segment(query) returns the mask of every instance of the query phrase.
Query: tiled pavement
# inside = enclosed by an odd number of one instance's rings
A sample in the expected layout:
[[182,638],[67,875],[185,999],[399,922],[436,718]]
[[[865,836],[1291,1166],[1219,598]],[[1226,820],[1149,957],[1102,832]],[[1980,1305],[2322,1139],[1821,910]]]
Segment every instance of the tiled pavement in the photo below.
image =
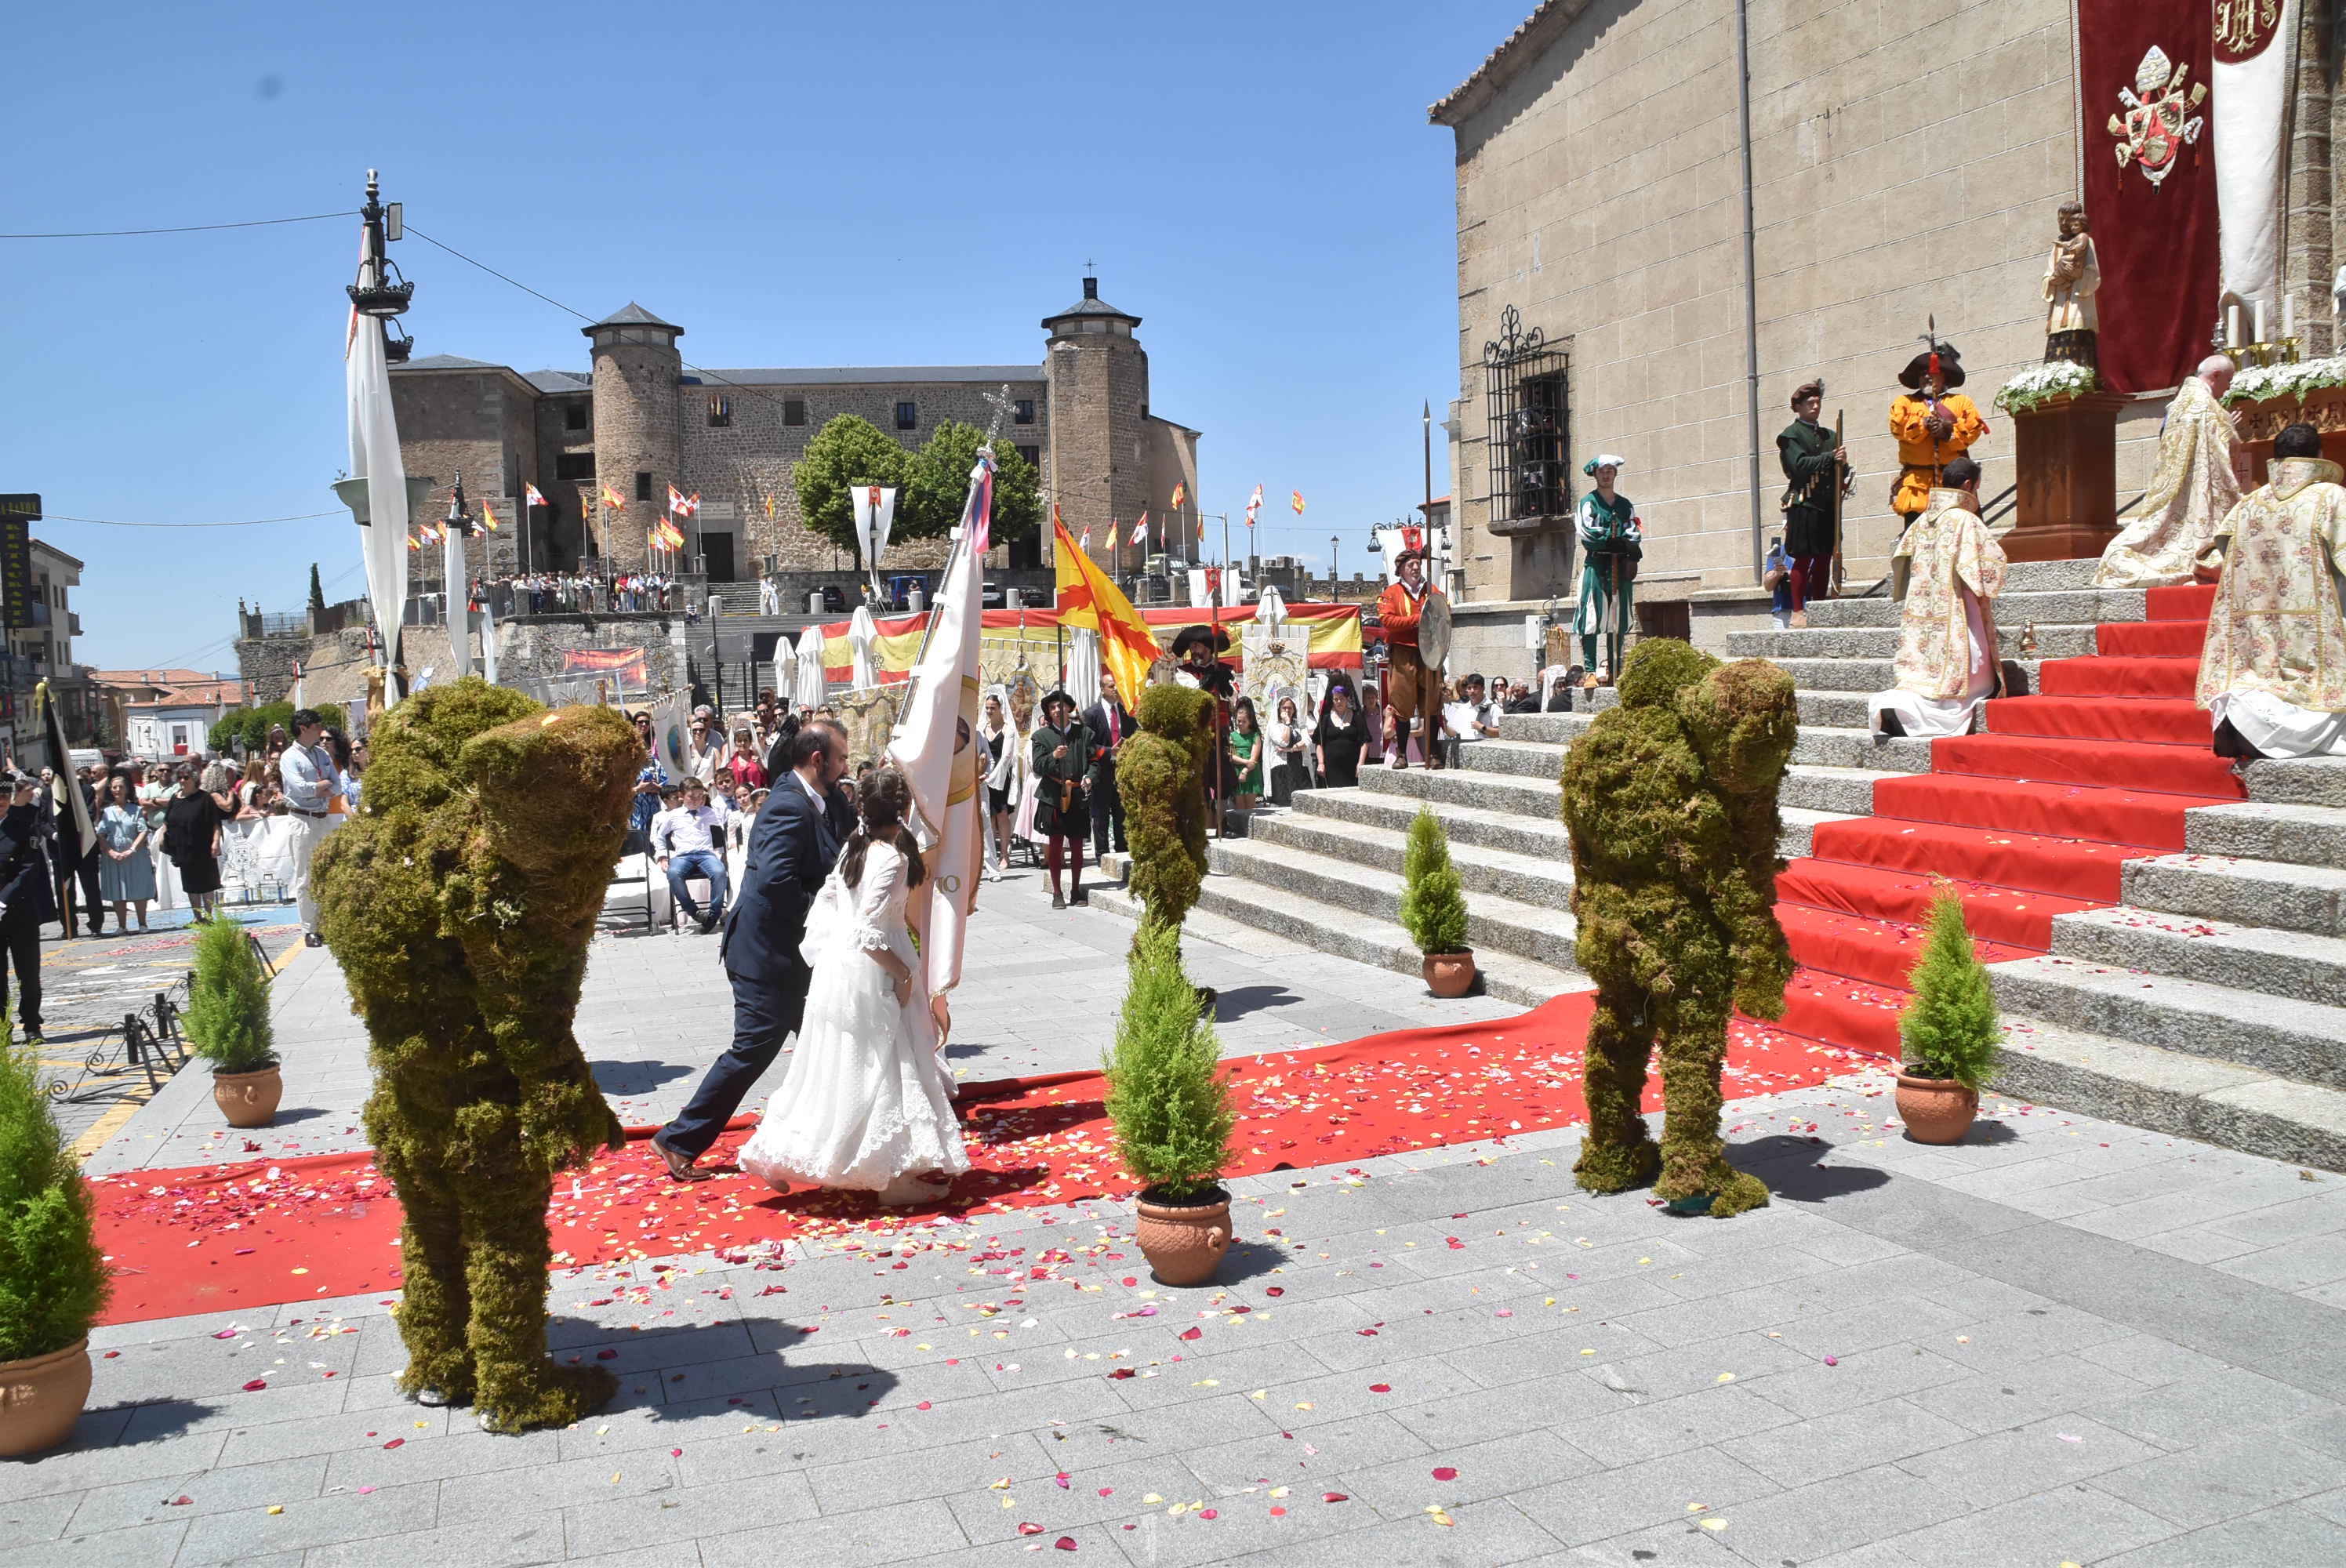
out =
[[[415,1564],[1010,1563],[1054,1548],[1104,1562],[1863,1565],[2320,1566],[2346,1559],[2346,1182],[2133,1130],[1999,1103],[1972,1145],[1933,1151],[1885,1128],[1886,1081],[1874,1074],[1732,1107],[1737,1158],[1770,1180],[1777,1202],[1731,1222],[1665,1218],[1639,1195],[1593,1200],[1570,1189],[1570,1133],[1237,1182],[1240,1246],[1215,1290],[1152,1286],[1112,1202],[1025,1211],[888,1245],[797,1247],[780,1268],[725,1268],[706,1256],[557,1278],[552,1298],[562,1354],[606,1359],[625,1379],[619,1402],[574,1430],[502,1439],[393,1394],[401,1349],[378,1297],[104,1330],[92,1409],[72,1450],[0,1471],[0,1563]],[[1028,881],[995,891],[960,1008],[974,1076],[1086,1064],[1106,1036],[1125,927],[1083,911],[1052,914]],[[675,1103],[722,1031],[706,948],[666,937],[607,942],[590,976],[590,1052],[642,1118]],[[1398,978],[1249,938],[1246,954],[1192,940],[1196,970],[1247,1012],[1224,1028],[1233,1054],[1455,1014]],[[357,1092],[332,969],[308,955],[282,981],[280,1031],[320,1042],[289,1107]],[[189,1158],[205,1118],[158,1101],[107,1154],[117,1166]],[[326,1147],[349,1109],[288,1128]]]

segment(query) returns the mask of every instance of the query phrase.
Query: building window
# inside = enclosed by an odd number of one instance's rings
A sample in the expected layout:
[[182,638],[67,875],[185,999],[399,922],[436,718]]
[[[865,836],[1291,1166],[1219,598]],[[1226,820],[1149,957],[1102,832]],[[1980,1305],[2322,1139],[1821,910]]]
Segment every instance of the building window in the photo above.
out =
[[807,422],[806,403],[802,398],[787,398],[782,401],[782,414],[783,423],[788,426],[803,426]]
[[1502,314],[1502,338],[1487,343],[1484,350],[1491,519],[1495,524],[1566,515],[1574,503],[1569,470],[1568,358],[1547,347],[1541,329],[1523,330],[1519,311],[1510,304]]
[[635,500],[649,502],[653,497],[652,483],[653,475],[649,471],[637,471],[635,477]]
[[588,452],[566,452],[556,454],[555,476],[557,481],[592,481],[595,476],[595,453]]
[[720,393],[712,393],[709,395],[708,412],[708,427],[712,428],[725,428],[731,426],[732,419],[729,396]]
[[586,430],[590,427],[591,405],[587,401],[581,400],[566,404],[564,411],[564,429],[574,432]]
[[902,430],[912,430],[917,427],[917,413],[915,402],[900,400],[895,405],[895,428]]
[[1020,444],[1015,449],[1019,455],[1031,466],[1040,470],[1041,448],[1036,445]]
[[1034,423],[1035,417],[1035,402],[1032,398],[1016,400],[1014,405],[1014,423],[1026,425]]

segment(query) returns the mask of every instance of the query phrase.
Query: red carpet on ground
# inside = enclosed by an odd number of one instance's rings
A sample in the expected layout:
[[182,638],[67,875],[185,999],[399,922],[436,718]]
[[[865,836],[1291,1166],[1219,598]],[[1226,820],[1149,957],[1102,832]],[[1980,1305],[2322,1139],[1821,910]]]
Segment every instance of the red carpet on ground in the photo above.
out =
[[[550,1216],[556,1266],[581,1268],[700,1251],[746,1257],[792,1237],[892,1230],[954,1218],[1130,1193],[1134,1183],[1115,1158],[1097,1074],[1083,1073],[964,1086],[959,1096],[974,1167],[943,1201],[913,1211],[883,1210],[869,1196],[797,1189],[781,1196],[729,1165],[752,1122],[740,1117],[710,1156],[720,1175],[704,1184],[673,1184],[637,1128],[625,1148],[558,1177]],[[1583,1120],[1582,1050],[1593,997],[1576,992],[1513,1019],[1389,1033],[1342,1044],[1232,1060],[1229,1066],[1239,1118],[1233,1176],[1353,1163],[1368,1157],[1561,1126]],[[129,1173],[96,1179],[99,1237],[117,1276],[107,1322],[127,1322],[208,1311],[254,1311],[275,1305],[399,1288],[399,1204],[366,1151],[210,1167]],[[1815,1083],[1858,1064],[1848,1053],[1739,1019],[1732,1027],[1725,1091],[1737,1099]],[[1883,1004],[1865,988],[1829,980],[1811,989],[1845,1008]],[[1649,1084],[1648,1107],[1659,1108],[1659,1078]]]

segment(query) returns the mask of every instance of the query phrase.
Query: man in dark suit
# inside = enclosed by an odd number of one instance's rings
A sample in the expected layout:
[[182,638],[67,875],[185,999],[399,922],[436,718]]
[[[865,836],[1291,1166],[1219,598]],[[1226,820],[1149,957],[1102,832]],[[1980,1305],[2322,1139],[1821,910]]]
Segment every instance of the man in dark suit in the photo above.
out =
[[0,768],[0,806],[5,809],[0,819],[0,1014],[5,1014],[7,963],[13,962],[19,991],[17,1044],[40,1041],[42,1035],[39,940],[41,924],[56,916],[47,847],[36,799],[40,791],[36,779]]
[[801,1021],[811,975],[800,953],[810,908],[853,826],[853,811],[841,785],[847,765],[847,736],[837,724],[820,720],[805,727],[777,754],[785,766],[752,827],[740,891],[725,916],[719,954],[733,989],[735,1033],[730,1048],[714,1063],[685,1108],[651,1137],[675,1181],[699,1181],[712,1175],[697,1165]]
[[1123,705],[1114,673],[1104,668],[1100,677],[1100,699],[1083,711],[1082,721],[1092,738],[1094,759],[1089,776],[1091,825],[1096,861],[1111,852],[1126,853],[1125,814],[1117,783],[1116,748],[1135,730],[1132,715]]

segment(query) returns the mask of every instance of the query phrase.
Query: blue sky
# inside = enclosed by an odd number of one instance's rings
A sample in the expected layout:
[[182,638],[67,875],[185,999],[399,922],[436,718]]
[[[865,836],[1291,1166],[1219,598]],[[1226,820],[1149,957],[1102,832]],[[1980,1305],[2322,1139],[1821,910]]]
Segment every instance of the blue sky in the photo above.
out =
[[[686,355],[714,365],[1040,361],[1039,317],[1075,298],[1088,259],[1108,300],[1143,317],[1156,410],[1202,430],[1200,485],[1209,506],[1237,509],[1254,483],[1308,497],[1307,517],[1267,508],[1262,549],[1365,565],[1365,533],[1420,499],[1420,403],[1455,395],[1454,215],[1451,136],[1423,117],[1525,15],[1532,0],[1135,7],[982,5],[529,6],[525,5],[32,6],[12,19],[8,158],[0,164],[0,231],[107,229],[285,217],[355,209],[370,165],[415,227],[593,315],[633,299],[687,327]],[[326,511],[346,453],[341,352],[356,222],[338,220],[213,233],[0,243],[0,490],[41,492],[52,515],[177,524]],[[314,559],[338,598],[361,591],[353,528],[331,517],[256,527],[162,530],[48,522],[36,532],[84,560],[82,662],[230,668],[234,601],[298,609]],[[575,320],[411,238],[393,253],[418,290],[407,323],[418,349],[534,367],[585,367]]]

